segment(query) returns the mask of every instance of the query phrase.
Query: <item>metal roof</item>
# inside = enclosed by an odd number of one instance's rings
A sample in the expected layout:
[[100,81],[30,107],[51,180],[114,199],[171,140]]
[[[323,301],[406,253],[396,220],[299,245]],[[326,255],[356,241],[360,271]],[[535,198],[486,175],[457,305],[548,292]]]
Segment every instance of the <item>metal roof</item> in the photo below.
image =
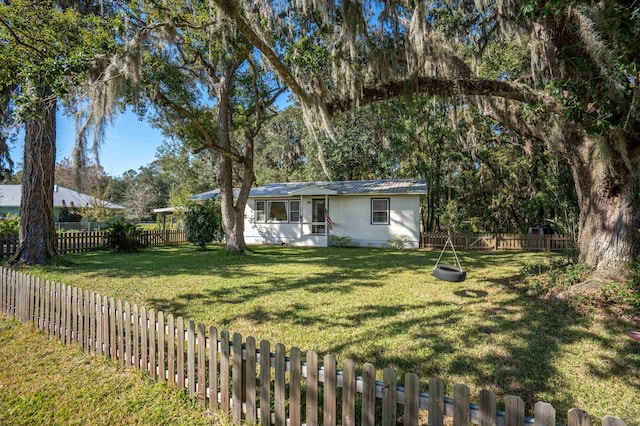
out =
[[[202,193],[193,195],[187,198],[190,200],[199,201],[203,201],[211,199],[215,199],[219,198],[220,191],[219,189],[216,189]],[[236,194],[237,190],[234,190],[234,195]]]
[[[278,197],[293,196],[301,194],[310,195],[321,195],[334,193],[337,195],[357,195],[374,194],[378,195],[387,194],[427,194],[425,179],[388,179],[383,180],[340,181],[326,182],[297,182],[273,183],[259,187],[252,188],[250,192],[250,197],[255,198],[263,197],[267,198],[272,197]],[[195,200],[203,200],[219,197],[219,189],[194,195],[188,199]]]
[[[53,194],[53,207],[63,207],[62,202],[63,200],[69,208],[72,202],[77,207],[84,207],[91,206],[95,199],[93,197],[55,184]],[[21,185],[0,185],[0,207],[19,207],[21,199]],[[112,203],[98,199],[99,204],[111,209],[125,209],[125,207]]]

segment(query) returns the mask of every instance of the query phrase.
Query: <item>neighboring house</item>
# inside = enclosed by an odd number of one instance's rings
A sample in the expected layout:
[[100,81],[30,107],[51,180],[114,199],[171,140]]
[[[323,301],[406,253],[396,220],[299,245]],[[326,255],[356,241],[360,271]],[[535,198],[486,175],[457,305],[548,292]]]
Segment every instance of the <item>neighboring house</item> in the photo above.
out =
[[[54,185],[53,196],[54,217],[57,221],[65,203],[70,210],[74,206],[77,208],[91,207],[97,205],[116,210],[124,210],[125,207],[102,200],[93,197],[58,185]],[[18,216],[20,212],[21,190],[21,185],[0,185],[0,214],[12,213]]]
[[[337,237],[348,237],[350,246],[386,247],[392,240],[402,240],[405,247],[418,248],[421,235],[421,202],[427,192],[425,181],[421,179],[396,179],[386,180],[286,183],[274,183],[251,189],[245,212],[245,240],[247,244],[280,244],[310,246],[331,246],[331,239]],[[219,189],[195,195],[189,199],[200,201],[219,197]]]

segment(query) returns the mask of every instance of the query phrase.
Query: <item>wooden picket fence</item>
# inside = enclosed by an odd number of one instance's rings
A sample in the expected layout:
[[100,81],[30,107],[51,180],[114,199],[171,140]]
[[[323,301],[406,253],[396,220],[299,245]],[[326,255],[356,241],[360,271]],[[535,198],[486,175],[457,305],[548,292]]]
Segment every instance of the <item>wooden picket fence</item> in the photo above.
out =
[[[63,254],[84,252],[100,250],[104,248],[106,243],[105,233],[102,230],[97,232],[64,232],[56,234],[56,246],[59,253]],[[144,247],[154,247],[185,243],[187,242],[185,231],[173,230],[146,230],[141,233],[140,241]],[[9,256],[13,255],[17,249],[19,241],[17,234],[0,234],[0,257]]]
[[[452,234],[452,241],[456,249],[467,250],[510,250],[533,251],[566,251],[571,249],[571,242],[570,238],[560,235],[529,235],[507,234]],[[436,249],[444,247],[448,237],[447,233],[436,233],[422,235],[422,243],[421,247],[431,249]]]
[[[556,412],[550,403],[538,402],[533,408],[534,418],[526,417],[524,400],[516,396],[507,396],[504,401],[505,411],[497,411],[497,397],[489,390],[481,390],[478,404],[471,403],[469,387],[461,384],[455,384],[453,398],[445,397],[444,382],[438,378],[429,378],[428,391],[421,391],[419,376],[406,373],[402,387],[393,368],[385,368],[382,373],[383,381],[377,381],[374,365],[367,363],[362,366],[362,375],[357,375],[355,364],[349,360],[343,361],[342,370],[338,372],[335,357],[326,354],[321,361],[315,352],[309,351],[304,354],[296,347],[291,348],[287,357],[283,344],[272,345],[263,339],[258,346],[255,339],[198,324],[140,306],[77,288],[47,281],[0,267],[0,310],[4,315],[32,323],[46,334],[68,345],[76,345],[91,355],[107,357],[117,362],[146,372],[155,380],[178,386],[213,414],[220,412],[230,416],[235,424],[293,425],[394,425],[399,422],[414,426],[428,422],[429,426],[455,425],[508,426],[517,425],[556,426]],[[591,426],[590,419],[586,412],[575,408],[568,411],[567,426]],[[605,416],[602,422],[603,426],[625,426],[624,422],[617,417]]]

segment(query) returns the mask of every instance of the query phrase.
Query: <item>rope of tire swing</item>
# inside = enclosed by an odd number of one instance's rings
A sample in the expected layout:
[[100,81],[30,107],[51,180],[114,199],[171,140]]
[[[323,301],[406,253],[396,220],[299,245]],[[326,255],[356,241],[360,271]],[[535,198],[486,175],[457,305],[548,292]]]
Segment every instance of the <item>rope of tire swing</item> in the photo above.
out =
[[[447,231],[448,237],[445,243],[438,259],[433,269],[435,271],[447,247],[447,244],[450,244],[452,249],[458,270],[462,272],[463,270],[456,252],[451,235],[451,218],[449,218]],[[451,204],[451,185],[449,181],[448,190],[448,203]]]

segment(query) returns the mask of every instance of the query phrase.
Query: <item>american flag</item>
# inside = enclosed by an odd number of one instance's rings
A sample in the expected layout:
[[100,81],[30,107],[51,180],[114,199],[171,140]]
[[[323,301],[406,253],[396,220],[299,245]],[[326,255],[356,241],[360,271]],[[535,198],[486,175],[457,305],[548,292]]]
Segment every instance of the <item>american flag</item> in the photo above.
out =
[[325,211],[325,217],[327,226],[330,231],[333,227],[333,223],[331,219],[328,211]]

